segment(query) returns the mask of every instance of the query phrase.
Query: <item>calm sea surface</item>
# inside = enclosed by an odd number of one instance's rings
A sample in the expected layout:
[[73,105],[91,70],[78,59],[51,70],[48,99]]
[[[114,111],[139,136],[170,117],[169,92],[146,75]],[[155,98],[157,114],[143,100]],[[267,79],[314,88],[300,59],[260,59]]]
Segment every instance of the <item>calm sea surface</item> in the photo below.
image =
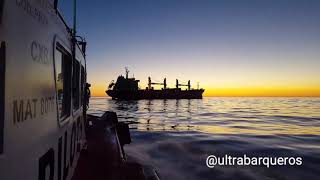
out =
[[[100,116],[107,110],[117,112],[120,121],[130,122],[132,143],[125,146],[126,153],[132,158],[155,167],[161,175],[161,179],[183,180],[194,179],[215,179],[219,180],[230,179],[269,179],[289,180],[302,179],[320,179],[320,98],[205,98],[201,100],[152,100],[126,101],[116,101],[109,98],[90,98],[90,105],[89,114]],[[263,157],[267,156],[274,157],[302,157],[303,163],[299,166],[272,166],[268,168],[264,166],[216,166],[211,169],[206,166],[206,157],[211,154],[222,157],[226,154],[233,156],[238,156]]]

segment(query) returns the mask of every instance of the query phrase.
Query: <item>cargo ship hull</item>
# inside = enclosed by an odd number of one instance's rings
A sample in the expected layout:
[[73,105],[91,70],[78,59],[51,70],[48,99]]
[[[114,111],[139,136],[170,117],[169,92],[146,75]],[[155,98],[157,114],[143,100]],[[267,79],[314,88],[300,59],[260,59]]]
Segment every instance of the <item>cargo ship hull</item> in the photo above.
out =
[[172,89],[164,89],[160,90],[138,90],[134,91],[130,90],[108,90],[106,91],[107,95],[108,95],[114,99],[121,100],[129,100],[150,99],[202,99],[202,95],[204,91],[203,89],[190,90]]

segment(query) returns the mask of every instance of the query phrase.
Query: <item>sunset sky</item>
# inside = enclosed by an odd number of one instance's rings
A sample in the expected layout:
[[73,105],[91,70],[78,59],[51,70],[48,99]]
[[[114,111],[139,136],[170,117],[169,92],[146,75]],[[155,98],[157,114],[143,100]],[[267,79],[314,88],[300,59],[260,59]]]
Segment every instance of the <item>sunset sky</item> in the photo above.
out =
[[[124,67],[129,67],[130,75],[141,80],[141,88],[145,88],[147,83],[147,77],[151,76],[154,81],[162,81],[165,76],[170,87],[174,87],[176,78],[185,83],[190,79],[194,89],[200,81],[200,87],[206,89],[204,96],[320,96],[320,0],[173,0],[94,0],[90,1],[78,0],[78,34],[84,36],[88,42],[87,56],[88,82],[92,84],[92,96],[106,96],[104,92],[111,80],[116,79],[119,74],[125,75]],[[68,0],[61,3],[60,8],[67,20],[71,23],[72,11],[72,1]]]

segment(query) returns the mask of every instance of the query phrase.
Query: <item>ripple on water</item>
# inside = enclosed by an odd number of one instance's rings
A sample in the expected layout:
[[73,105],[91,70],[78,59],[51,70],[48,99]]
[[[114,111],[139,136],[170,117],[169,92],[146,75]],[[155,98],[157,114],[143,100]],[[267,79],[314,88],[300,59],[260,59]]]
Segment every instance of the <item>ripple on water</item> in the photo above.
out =
[[[319,165],[320,161],[320,98],[205,98],[201,100],[147,100],[124,102],[116,101],[106,98],[91,98],[89,114],[102,115],[104,111],[109,110],[117,112],[120,121],[130,121],[132,144],[124,147],[130,158],[155,166],[161,174],[162,179],[181,179],[185,180],[192,179],[216,179],[220,180],[231,179],[286,179],[290,180],[301,179],[320,179]],[[206,157],[211,154],[222,156],[226,154],[242,157],[244,153],[249,156],[302,156],[304,165],[298,166],[279,166],[267,168],[263,166],[232,166],[216,167],[212,169],[207,168],[205,164]]]

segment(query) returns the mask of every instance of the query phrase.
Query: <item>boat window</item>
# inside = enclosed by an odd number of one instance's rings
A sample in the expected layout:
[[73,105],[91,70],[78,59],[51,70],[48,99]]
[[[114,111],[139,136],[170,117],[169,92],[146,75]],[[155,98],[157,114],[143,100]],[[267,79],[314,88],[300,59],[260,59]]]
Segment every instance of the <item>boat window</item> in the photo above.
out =
[[80,65],[79,61],[75,60],[73,64],[73,74],[72,78],[73,86],[73,106],[74,110],[80,109],[79,108],[79,104],[80,94],[79,90],[80,92]]
[[1,42],[0,47],[0,154],[4,153],[3,152],[3,147],[4,129],[4,121],[5,115],[4,111],[5,95],[5,62],[6,64],[5,43],[3,42]]
[[59,118],[62,122],[67,117],[70,115],[71,95],[71,79],[72,65],[71,56],[64,48],[59,45],[57,45],[57,50],[55,58],[55,72],[56,84],[57,98],[58,110]]

